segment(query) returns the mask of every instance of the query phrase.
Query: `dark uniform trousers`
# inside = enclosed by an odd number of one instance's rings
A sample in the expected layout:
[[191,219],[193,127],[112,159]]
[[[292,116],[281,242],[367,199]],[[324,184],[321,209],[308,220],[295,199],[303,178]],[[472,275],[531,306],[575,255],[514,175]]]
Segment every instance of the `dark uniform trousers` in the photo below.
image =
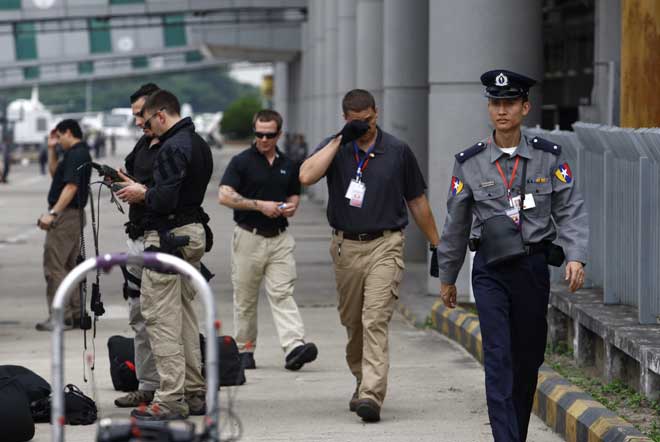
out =
[[528,255],[511,262],[487,266],[478,251],[473,263],[472,282],[479,318],[483,347],[487,404],[492,431],[496,442],[525,442],[538,376],[538,370],[543,362],[546,343],[547,327],[546,316],[550,290],[549,273],[545,256],[541,254]]

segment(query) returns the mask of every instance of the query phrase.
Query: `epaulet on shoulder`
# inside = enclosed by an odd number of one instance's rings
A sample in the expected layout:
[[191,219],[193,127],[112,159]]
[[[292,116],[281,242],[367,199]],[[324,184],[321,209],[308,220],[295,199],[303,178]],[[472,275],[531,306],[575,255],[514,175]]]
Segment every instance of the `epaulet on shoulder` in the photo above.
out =
[[561,154],[561,150],[562,150],[561,146],[550,141],[544,139],[540,137],[533,137],[530,141],[533,148],[541,150],[552,154],[557,156]]
[[480,142],[465,150],[456,154],[455,157],[457,162],[462,163],[468,159],[485,150],[487,146],[482,140]]

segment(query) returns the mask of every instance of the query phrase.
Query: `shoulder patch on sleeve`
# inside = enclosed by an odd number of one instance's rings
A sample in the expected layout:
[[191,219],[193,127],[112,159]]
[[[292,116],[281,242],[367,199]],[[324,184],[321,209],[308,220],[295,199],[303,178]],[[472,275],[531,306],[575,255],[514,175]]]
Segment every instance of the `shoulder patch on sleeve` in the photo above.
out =
[[540,137],[535,136],[529,140],[529,141],[533,148],[541,150],[552,154],[557,156],[561,154],[561,150],[562,150],[561,146],[550,141],[544,139]]
[[487,146],[486,142],[481,141],[465,150],[456,154],[455,157],[457,162],[462,163],[468,159],[485,150]]

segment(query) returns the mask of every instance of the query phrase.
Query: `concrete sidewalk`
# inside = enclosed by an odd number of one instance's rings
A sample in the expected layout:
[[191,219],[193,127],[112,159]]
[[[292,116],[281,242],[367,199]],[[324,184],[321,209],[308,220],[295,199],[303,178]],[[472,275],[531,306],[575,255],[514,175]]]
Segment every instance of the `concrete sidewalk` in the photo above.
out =
[[[380,424],[366,425],[347,408],[355,383],[344,361],[345,332],[338,319],[334,278],[328,251],[330,235],[323,206],[304,200],[290,230],[297,241],[298,281],[296,295],[306,327],[308,339],[319,346],[319,359],[298,372],[285,371],[283,354],[278,344],[267,301],[262,296],[259,308],[259,337],[255,356],[258,369],[248,372],[245,386],[223,390],[220,405],[227,407],[229,394],[244,431],[242,441],[413,441],[478,442],[492,440],[486,411],[482,368],[461,346],[433,331],[413,328],[401,315],[394,315],[390,333],[391,365],[389,389]],[[0,187],[0,208],[4,216],[0,228],[0,363],[25,365],[50,381],[50,335],[35,331],[34,324],[46,317],[45,288],[41,265],[44,234],[35,228],[36,217],[44,211],[49,179],[39,177],[36,165],[25,169],[14,168],[12,184]],[[115,334],[132,335],[127,320],[127,309],[121,294],[121,275],[117,270],[100,278],[107,314],[100,319],[94,349],[88,335],[88,352],[96,351],[95,384],[83,382],[83,341],[81,331],[66,332],[65,381],[79,386],[90,396],[95,396],[103,416],[127,416],[130,410],[114,408],[113,401],[120,394],[112,390],[106,344],[108,337]],[[237,150],[215,151],[215,172],[205,203],[215,234],[215,247],[203,261],[216,275],[212,282],[224,334],[233,334],[229,246],[233,230],[232,213],[216,203],[219,178],[229,159]],[[101,195],[101,252],[123,251],[125,242],[122,225],[125,219],[108,201],[108,193]],[[556,442],[562,440],[537,419],[533,419],[529,439],[537,442]],[[95,426],[66,427],[67,441],[94,441]],[[424,266],[409,265],[404,281],[404,292],[415,293],[415,271],[425,271]],[[35,441],[50,441],[49,424],[39,424]],[[108,162],[117,166],[131,146],[120,144],[117,158]],[[92,240],[88,233],[88,254],[92,253]],[[230,429],[223,412],[224,431]]]

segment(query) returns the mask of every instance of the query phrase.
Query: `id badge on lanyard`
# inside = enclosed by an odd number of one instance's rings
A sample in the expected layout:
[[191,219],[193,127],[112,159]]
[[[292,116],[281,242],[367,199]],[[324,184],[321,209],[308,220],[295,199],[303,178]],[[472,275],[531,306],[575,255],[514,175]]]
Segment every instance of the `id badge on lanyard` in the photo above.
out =
[[507,181],[506,177],[499,163],[499,160],[496,161],[496,165],[501,176],[505,187],[507,192],[507,198],[509,202],[509,208],[505,210],[505,214],[511,218],[514,223],[518,226],[520,226],[520,199],[518,196],[518,201],[511,196],[511,189],[513,185],[517,171],[520,159],[520,157],[518,156],[514,165],[510,180]]
[[354,142],[353,144],[356,161],[358,164],[356,174],[356,178],[351,180],[347,190],[345,196],[349,201],[349,205],[353,207],[361,208],[363,204],[366,191],[366,186],[362,181],[362,173],[366,168],[371,154],[375,146],[375,144],[368,149],[362,160],[359,160],[357,144]]

